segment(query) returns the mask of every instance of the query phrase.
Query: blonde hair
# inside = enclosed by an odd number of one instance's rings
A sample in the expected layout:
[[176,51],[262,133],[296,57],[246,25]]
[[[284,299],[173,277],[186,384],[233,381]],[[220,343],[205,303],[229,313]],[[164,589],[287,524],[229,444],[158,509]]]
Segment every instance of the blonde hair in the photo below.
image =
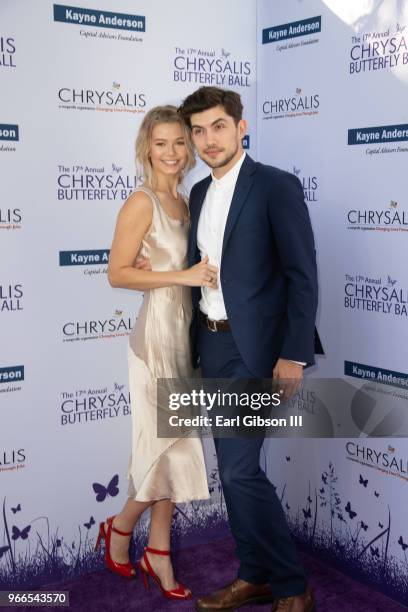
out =
[[135,143],[136,163],[143,175],[146,186],[154,189],[154,172],[150,158],[150,153],[151,141],[153,129],[156,125],[166,123],[177,123],[181,126],[186,145],[187,153],[187,160],[185,168],[183,170],[183,175],[189,171],[196,163],[193,147],[189,130],[177,111],[176,107],[172,105],[166,105],[162,106],[156,106],[149,111],[144,118],[139,130]]

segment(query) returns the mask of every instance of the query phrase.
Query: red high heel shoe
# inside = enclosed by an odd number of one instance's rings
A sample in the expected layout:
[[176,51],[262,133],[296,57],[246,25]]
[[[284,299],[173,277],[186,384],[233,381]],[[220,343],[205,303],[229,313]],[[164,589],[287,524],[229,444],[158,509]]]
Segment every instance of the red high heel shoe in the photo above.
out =
[[113,526],[114,516],[107,518],[108,527],[105,533],[105,522],[100,522],[99,531],[95,546],[95,550],[99,549],[101,540],[105,540],[105,561],[108,568],[112,571],[127,578],[134,578],[136,575],[136,569],[129,561],[125,563],[119,563],[112,560],[110,553],[110,544],[112,531],[123,536],[128,536],[132,534],[132,532],[123,532]]
[[154,549],[146,546],[144,549],[143,559],[147,569],[142,566],[140,561],[136,562],[140,570],[146,590],[150,590],[150,588],[148,576],[150,575],[158,585],[164,597],[171,599],[179,599],[177,600],[191,599],[192,597],[191,593],[186,592],[186,588],[183,584],[179,583],[177,588],[169,590],[164,589],[159,578],[154,571],[150,563],[146,553],[150,552],[154,554],[166,556],[170,556],[170,551],[165,551]]

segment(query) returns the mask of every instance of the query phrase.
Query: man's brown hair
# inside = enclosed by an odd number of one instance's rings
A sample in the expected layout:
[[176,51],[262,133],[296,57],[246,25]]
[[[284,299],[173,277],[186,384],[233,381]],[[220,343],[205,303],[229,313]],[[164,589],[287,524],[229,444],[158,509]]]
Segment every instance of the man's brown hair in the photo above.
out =
[[217,87],[203,86],[188,96],[177,110],[190,129],[191,127],[191,114],[198,113],[207,110],[219,105],[223,107],[226,113],[234,119],[236,125],[242,118],[243,107],[240,95],[234,91],[221,89]]

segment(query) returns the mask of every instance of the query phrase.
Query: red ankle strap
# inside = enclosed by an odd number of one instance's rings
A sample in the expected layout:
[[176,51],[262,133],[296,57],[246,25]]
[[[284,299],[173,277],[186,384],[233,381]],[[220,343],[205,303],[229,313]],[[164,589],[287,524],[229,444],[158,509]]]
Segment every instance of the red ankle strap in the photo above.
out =
[[107,521],[111,528],[114,532],[119,534],[123,536],[127,536],[132,535],[132,531],[128,532],[125,532],[120,530],[113,526],[113,521],[115,517],[109,517]]
[[154,554],[166,556],[170,555],[170,551],[168,550],[165,551],[156,549],[149,547],[145,547],[145,549],[143,549],[147,552],[150,552]]

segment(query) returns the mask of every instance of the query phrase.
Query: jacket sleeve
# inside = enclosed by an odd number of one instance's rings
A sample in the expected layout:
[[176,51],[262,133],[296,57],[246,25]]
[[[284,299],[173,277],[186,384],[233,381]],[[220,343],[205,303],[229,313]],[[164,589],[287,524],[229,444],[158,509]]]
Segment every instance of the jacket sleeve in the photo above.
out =
[[314,363],[315,321],[316,317],[318,293],[315,243],[307,205],[304,200],[304,195],[302,185],[297,177],[287,172],[280,172],[278,176],[273,180],[274,184],[269,202],[269,215],[276,244],[287,286],[287,326],[281,353],[282,358],[298,361],[305,362],[309,365]]

